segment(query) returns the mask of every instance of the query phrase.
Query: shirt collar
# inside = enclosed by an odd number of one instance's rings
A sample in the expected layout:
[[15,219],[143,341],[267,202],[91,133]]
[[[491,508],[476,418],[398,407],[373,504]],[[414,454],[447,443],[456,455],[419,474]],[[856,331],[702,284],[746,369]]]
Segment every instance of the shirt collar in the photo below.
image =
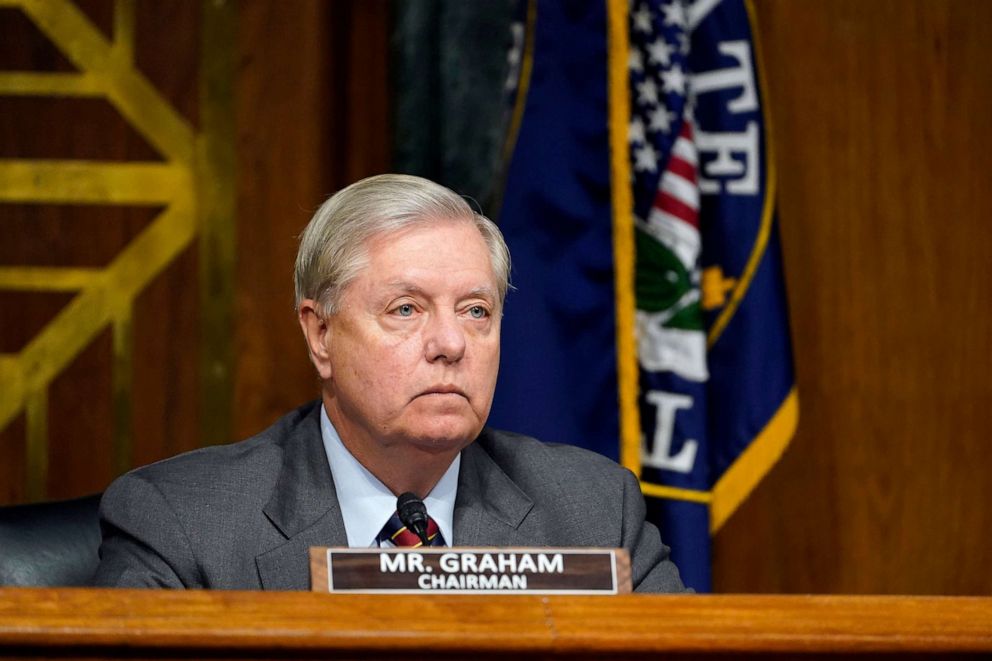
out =
[[[321,411],[321,433],[347,535],[349,547],[364,548],[376,545],[376,539],[383,526],[396,510],[396,496],[357,460],[344,445],[322,406]],[[424,500],[428,513],[435,520],[446,543],[451,546],[453,539],[453,516],[461,456],[459,452],[438,482]]]

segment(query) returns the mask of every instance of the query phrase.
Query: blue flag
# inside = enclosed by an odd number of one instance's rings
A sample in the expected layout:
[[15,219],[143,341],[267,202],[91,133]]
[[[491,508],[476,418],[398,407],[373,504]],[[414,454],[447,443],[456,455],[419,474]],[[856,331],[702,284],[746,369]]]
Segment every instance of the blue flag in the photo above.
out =
[[509,296],[503,324],[504,359],[490,423],[555,441],[581,445],[620,460],[640,476],[652,519],[658,524],[686,583],[699,591],[710,591],[710,538],[781,454],[792,435],[798,416],[774,208],[774,177],[750,20],[742,0],[604,2],[600,1],[530,2],[521,51],[512,148],[499,222],[510,246],[517,289]]
[[613,264],[606,72],[606,6],[600,1],[531,3],[521,66],[516,137],[498,222],[511,250],[514,290],[509,294],[502,326],[503,348],[500,375],[489,424],[536,436],[542,440],[575,444],[618,458],[617,363],[615,353],[614,272]]

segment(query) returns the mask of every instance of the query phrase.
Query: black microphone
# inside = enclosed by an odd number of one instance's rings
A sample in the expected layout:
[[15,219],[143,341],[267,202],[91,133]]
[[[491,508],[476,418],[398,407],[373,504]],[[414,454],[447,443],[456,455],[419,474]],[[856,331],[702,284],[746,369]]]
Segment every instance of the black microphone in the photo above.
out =
[[426,507],[422,500],[415,493],[407,492],[400,495],[397,500],[397,511],[400,519],[405,526],[419,537],[425,547],[430,545],[427,533],[428,519]]

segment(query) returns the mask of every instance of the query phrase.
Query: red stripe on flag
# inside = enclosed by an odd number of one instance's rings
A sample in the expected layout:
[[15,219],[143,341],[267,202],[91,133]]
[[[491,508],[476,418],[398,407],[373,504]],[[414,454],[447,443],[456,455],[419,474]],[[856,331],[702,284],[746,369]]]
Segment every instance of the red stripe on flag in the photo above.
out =
[[698,229],[699,224],[698,219],[698,212],[694,209],[667,193],[659,191],[655,198],[654,207],[666,212],[687,223]]
[[697,174],[696,167],[680,158],[673,157],[670,160],[666,170],[678,175],[696,185],[697,180],[696,178]]

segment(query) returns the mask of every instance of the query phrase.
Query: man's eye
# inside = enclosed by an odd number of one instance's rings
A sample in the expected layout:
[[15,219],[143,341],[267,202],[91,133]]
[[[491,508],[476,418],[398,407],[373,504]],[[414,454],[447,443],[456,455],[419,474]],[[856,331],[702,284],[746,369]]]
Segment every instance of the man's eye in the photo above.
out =
[[478,319],[482,319],[488,316],[488,310],[481,306],[472,306],[469,310],[469,315],[473,318]]
[[408,317],[412,316],[415,311],[413,305],[409,304],[403,304],[394,309],[397,315],[404,317]]

